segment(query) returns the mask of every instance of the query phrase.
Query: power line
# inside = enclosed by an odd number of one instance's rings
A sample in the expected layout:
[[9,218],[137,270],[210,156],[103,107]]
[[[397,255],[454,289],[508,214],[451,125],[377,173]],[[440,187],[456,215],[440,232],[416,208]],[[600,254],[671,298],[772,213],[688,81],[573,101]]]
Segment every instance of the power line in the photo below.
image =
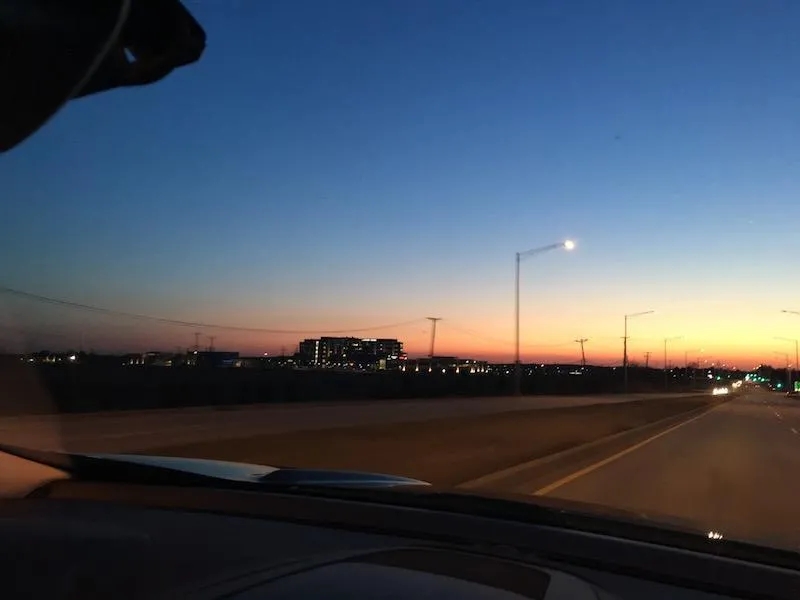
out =
[[[465,328],[454,325],[450,321],[446,321],[446,326],[454,330],[470,336],[488,341],[504,344],[511,345],[512,341],[493,337]],[[574,342],[563,342],[547,344],[520,344],[521,347],[532,348],[549,348],[562,347],[570,345]]]
[[342,334],[364,332],[401,327],[420,322],[425,319],[419,318],[404,322],[368,327],[353,328],[340,330],[292,330],[237,326],[179,320],[116,310],[44,296],[6,287],[0,285],[0,293],[46,304],[60,306],[102,314],[174,325],[185,327],[215,329],[244,332],[278,334]]

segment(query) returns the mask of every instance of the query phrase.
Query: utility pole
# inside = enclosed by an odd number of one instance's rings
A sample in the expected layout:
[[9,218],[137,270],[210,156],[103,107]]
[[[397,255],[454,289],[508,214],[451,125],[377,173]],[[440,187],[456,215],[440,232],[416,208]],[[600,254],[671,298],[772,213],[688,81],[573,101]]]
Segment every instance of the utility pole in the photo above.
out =
[[442,319],[439,317],[425,317],[432,322],[431,336],[429,356],[432,359],[434,356],[436,330],[437,321]]
[[780,352],[776,354],[783,354],[785,357],[785,367],[786,379],[787,391],[791,391],[792,387],[790,381],[791,383],[791,378],[790,361],[788,353],[780,353]]
[[624,315],[624,325],[623,348],[623,390],[626,394],[628,390],[628,354],[627,350],[628,340],[628,319],[654,313],[654,310],[643,311]]
[[627,391],[628,375],[627,368],[628,370],[628,363],[627,344],[628,340],[627,327],[627,315],[625,318],[624,332],[623,339],[623,361],[624,381],[624,385],[625,391]]
[[[669,384],[668,367],[668,360],[667,345],[669,341],[678,340],[683,338],[683,336],[664,337],[664,360],[663,364],[664,378],[664,387],[667,391]],[[685,351],[685,360],[687,356],[688,356]]]
[[194,332],[194,351],[196,354],[199,350],[199,338],[201,334],[198,332]]
[[645,352],[645,368],[649,368],[649,361],[651,354],[651,352],[647,351],[649,352]]
[[[795,379],[794,375],[796,370],[800,369],[800,353],[799,348],[800,344],[800,340],[793,338],[779,337],[774,338],[776,339],[794,343],[795,349],[795,361],[792,367],[791,374],[791,379],[787,379],[790,382],[788,391],[793,391],[793,386],[791,383]],[[789,312],[788,310],[783,312]]]
[[586,363],[586,359],[585,355],[584,346],[585,342],[589,341],[588,338],[580,338],[575,340],[575,342],[580,344],[581,350],[581,359],[582,369],[585,369]]
[[209,352],[213,352],[214,350],[214,341],[216,337],[217,336],[208,336],[209,342],[209,346],[208,348]]

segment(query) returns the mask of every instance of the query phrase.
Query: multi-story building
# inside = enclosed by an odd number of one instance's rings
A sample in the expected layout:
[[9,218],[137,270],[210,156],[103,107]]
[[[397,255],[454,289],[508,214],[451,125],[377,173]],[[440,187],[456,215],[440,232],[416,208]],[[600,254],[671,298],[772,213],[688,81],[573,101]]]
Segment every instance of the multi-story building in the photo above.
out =
[[403,355],[402,342],[395,339],[384,338],[380,339],[372,338],[363,339],[352,337],[322,337],[318,339],[307,339],[300,342],[299,347],[300,359],[306,364],[322,367],[357,368],[374,368],[381,363],[386,369],[387,361],[397,361]]
[[388,358],[392,357],[396,358],[403,354],[403,346],[401,342],[396,339],[386,338],[369,338],[361,340],[361,346],[364,353],[383,358]]

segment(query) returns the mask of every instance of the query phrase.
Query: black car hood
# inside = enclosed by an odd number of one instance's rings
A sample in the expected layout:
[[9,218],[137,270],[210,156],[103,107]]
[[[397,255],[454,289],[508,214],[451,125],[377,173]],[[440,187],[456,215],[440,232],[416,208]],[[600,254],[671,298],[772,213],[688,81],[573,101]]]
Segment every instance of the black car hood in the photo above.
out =
[[[476,496],[474,492],[462,493],[457,489],[433,487],[429,482],[397,475],[347,470],[268,466],[248,463],[181,457],[128,454],[98,454],[81,454],[81,456],[161,468],[234,482],[312,487],[393,489],[415,493],[438,494],[452,499],[453,495]],[[550,509],[563,514],[600,516],[631,523],[648,524],[694,534],[717,534],[700,528],[697,523],[667,515],[623,509],[590,503],[547,497],[499,493],[482,490],[477,495],[487,499],[504,500]]]
[[321,486],[357,488],[386,488],[404,486],[430,486],[427,482],[402,476],[356,471],[328,469],[311,469],[288,467],[280,467],[206,459],[130,454],[80,454],[84,457],[123,462],[167,469],[230,481],[249,483],[278,484],[306,486]]
[[439,488],[421,480],[398,475],[348,470],[284,467],[208,459],[136,454],[94,453],[63,453],[37,450],[0,444],[1,450],[67,471],[79,479],[127,481],[147,481],[153,483],[193,485],[214,485],[214,481],[285,489],[290,487],[323,489],[392,491],[403,492],[404,499],[393,497],[391,501],[415,502],[414,496],[425,495],[425,504],[441,504],[444,511],[464,502],[472,509],[487,508],[490,512],[501,511],[525,520],[532,508],[547,510],[548,516],[559,520],[586,517],[611,519],[622,522],[654,525],[697,535],[714,534],[696,524],[667,515],[651,514],[556,498],[503,493],[490,490],[468,491],[455,488]]
[[421,480],[398,475],[348,470],[275,466],[207,459],[137,454],[93,453],[62,453],[36,450],[0,444],[0,451],[5,451],[65,470],[78,479],[111,481],[142,482],[181,485],[213,485],[221,483],[277,489],[297,488],[323,490],[397,492],[403,496],[375,496],[372,500],[398,502],[411,505],[419,503],[428,507],[454,510],[460,506],[466,510],[525,520],[535,517],[563,525],[571,523],[584,527],[599,519],[605,522],[616,522],[618,526],[650,527],[706,537],[712,540],[727,538],[726,533],[713,528],[713,524],[701,524],[672,516],[547,497],[504,493],[491,490],[461,490],[457,488],[441,488]]
[[[132,454],[66,453],[36,450],[0,444],[0,451],[15,455],[63,470],[77,480],[161,485],[235,488],[256,491],[310,494],[381,503],[397,504],[411,508],[451,512],[554,526],[697,548],[706,552],[720,545],[743,544],[735,533],[716,528],[714,523],[699,523],[666,515],[548,497],[513,494],[481,489],[440,488],[422,480],[397,475],[347,470],[285,467],[206,459]],[[769,547],[771,541],[748,539],[749,543]],[[791,559],[796,565],[797,555],[793,553]]]
[[[535,509],[547,511],[547,517],[561,524],[578,523],[585,528],[587,521],[611,520],[624,528],[626,523],[634,528],[643,526],[717,539],[722,533],[704,528],[697,523],[667,515],[648,513],[556,498],[502,493],[487,490],[473,491],[436,487],[425,481],[397,475],[349,470],[285,467],[206,459],[133,454],[83,453],[66,455],[73,458],[108,463],[159,470],[227,482],[268,486],[324,489],[394,491],[402,493],[402,498],[393,495],[390,501],[414,503],[413,496],[424,495],[423,504],[432,507],[439,499],[442,510],[453,509],[461,498],[470,509],[479,509],[480,504],[494,504],[493,513],[499,509],[498,503],[502,505],[509,516],[516,511],[522,520]],[[377,495],[376,499],[389,499]]]
[[587,502],[544,496],[535,496],[515,494],[495,494],[481,491],[482,496],[499,499],[505,499],[546,508],[561,512],[566,515],[583,515],[602,518],[639,525],[656,525],[660,528],[689,534],[705,536],[711,539],[722,539],[723,534],[716,529],[709,529],[694,521],[677,517],[673,515],[641,511]]

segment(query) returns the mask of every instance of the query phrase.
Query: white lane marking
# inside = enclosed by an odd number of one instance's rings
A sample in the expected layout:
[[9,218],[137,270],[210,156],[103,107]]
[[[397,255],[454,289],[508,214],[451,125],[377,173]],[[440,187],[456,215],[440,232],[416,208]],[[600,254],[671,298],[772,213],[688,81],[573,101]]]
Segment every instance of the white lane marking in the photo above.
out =
[[707,411],[657,434],[613,455],[577,471],[535,491],[532,495],[539,496],[545,495],[575,480],[600,468],[642,447],[659,438],[701,418],[709,413],[717,407],[715,406]]
[[774,411],[774,413],[777,418],[782,420],[782,418],[781,414],[776,411]]
[[793,434],[798,434],[798,432],[796,428],[792,427],[791,430]]

